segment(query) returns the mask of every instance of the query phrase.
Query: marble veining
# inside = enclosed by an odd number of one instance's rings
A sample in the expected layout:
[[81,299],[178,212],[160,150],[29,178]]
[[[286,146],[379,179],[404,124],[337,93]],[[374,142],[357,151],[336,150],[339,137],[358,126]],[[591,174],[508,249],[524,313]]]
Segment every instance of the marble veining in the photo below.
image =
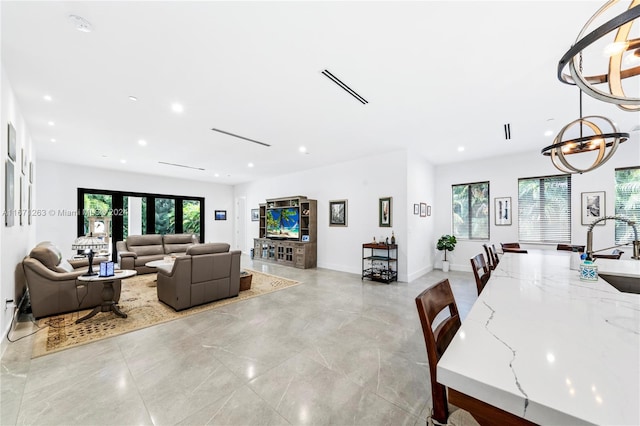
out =
[[[533,251],[527,254],[505,254],[447,350],[438,364],[438,380],[446,386],[539,424],[601,424],[640,425],[640,413],[637,402],[640,396],[640,295],[621,292],[600,278],[597,282],[580,281],[578,272],[569,268],[570,257],[550,251]],[[640,286],[640,262],[633,260],[614,260],[603,262],[598,259],[599,272],[638,278]]]

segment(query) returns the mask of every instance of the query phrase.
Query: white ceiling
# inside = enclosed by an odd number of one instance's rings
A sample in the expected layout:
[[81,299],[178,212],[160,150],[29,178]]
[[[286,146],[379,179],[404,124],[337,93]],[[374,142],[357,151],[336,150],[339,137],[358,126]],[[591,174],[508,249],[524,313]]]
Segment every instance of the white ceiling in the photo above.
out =
[[[551,1],[397,2],[48,2],[1,1],[2,62],[28,126],[38,158],[122,170],[232,184],[400,149],[422,154],[435,165],[525,151],[536,154],[553,139],[542,134],[550,129],[557,133],[562,126],[579,117],[577,88],[560,83],[555,76],[558,61],[602,2]],[[638,124],[638,115],[584,96],[584,115],[603,114],[619,124],[621,131],[629,131]],[[365,106],[320,74],[326,68],[369,101]],[[95,27],[92,33],[78,32],[67,18],[71,14],[83,17]],[[213,127],[271,144],[269,148],[211,131]],[[161,165],[161,161],[205,168],[201,171]],[[511,123],[512,140],[506,142],[502,125]],[[185,105],[182,115],[171,111],[173,101]],[[637,79],[626,86],[632,93],[640,93]],[[596,53],[596,61],[606,66],[605,58]],[[139,138],[148,141],[146,148],[138,145]],[[309,154],[301,154],[298,147],[305,146]]]

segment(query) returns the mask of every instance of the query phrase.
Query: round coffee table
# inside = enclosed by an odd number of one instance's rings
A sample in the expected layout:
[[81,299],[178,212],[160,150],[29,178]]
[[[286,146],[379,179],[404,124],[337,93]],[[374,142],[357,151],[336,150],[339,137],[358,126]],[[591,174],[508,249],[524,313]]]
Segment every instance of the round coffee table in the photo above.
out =
[[172,269],[174,264],[175,258],[171,258],[171,260],[163,260],[165,259],[152,261],[145,263],[145,266],[149,267],[154,268],[162,269],[170,272]]
[[88,314],[76,321],[77,324],[92,317],[101,312],[113,312],[117,315],[123,318],[127,318],[127,314],[123,313],[119,308],[116,301],[114,299],[114,290],[113,285],[115,281],[131,277],[138,273],[134,270],[117,270],[113,276],[103,277],[96,275],[88,276],[82,275],[75,278],[79,281],[89,283],[86,285],[92,285],[92,283],[102,283],[103,287],[101,296],[103,300],[102,304],[97,306]]

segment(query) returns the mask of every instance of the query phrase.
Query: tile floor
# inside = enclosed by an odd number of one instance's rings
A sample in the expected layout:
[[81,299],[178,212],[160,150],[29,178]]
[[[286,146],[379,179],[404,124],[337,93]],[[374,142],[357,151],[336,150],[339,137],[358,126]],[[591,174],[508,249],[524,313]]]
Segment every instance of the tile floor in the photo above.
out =
[[302,285],[153,327],[31,360],[31,338],[9,344],[2,359],[0,425],[175,425],[304,425],[308,424],[347,425],[424,425],[431,402],[426,352],[414,300],[421,291],[444,277],[449,277],[463,319],[477,297],[472,273],[434,271],[410,283],[386,284],[361,280],[357,275],[322,269],[302,270],[259,262],[243,256],[243,266],[302,281]]

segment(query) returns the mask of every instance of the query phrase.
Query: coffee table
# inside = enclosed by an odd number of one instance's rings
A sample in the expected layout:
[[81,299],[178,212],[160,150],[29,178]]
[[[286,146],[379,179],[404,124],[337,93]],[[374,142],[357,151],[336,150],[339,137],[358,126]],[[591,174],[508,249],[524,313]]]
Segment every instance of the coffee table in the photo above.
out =
[[86,285],[92,285],[92,283],[102,283],[103,287],[101,296],[103,300],[102,304],[97,306],[88,314],[77,320],[76,319],[76,324],[86,320],[94,316],[100,312],[113,312],[117,315],[123,318],[127,318],[127,314],[123,313],[119,308],[116,301],[114,301],[114,292],[113,283],[117,280],[128,278],[134,276],[137,272],[134,270],[119,270],[115,272],[114,276],[102,277],[98,275],[88,276],[78,276],[76,280],[89,283]]

